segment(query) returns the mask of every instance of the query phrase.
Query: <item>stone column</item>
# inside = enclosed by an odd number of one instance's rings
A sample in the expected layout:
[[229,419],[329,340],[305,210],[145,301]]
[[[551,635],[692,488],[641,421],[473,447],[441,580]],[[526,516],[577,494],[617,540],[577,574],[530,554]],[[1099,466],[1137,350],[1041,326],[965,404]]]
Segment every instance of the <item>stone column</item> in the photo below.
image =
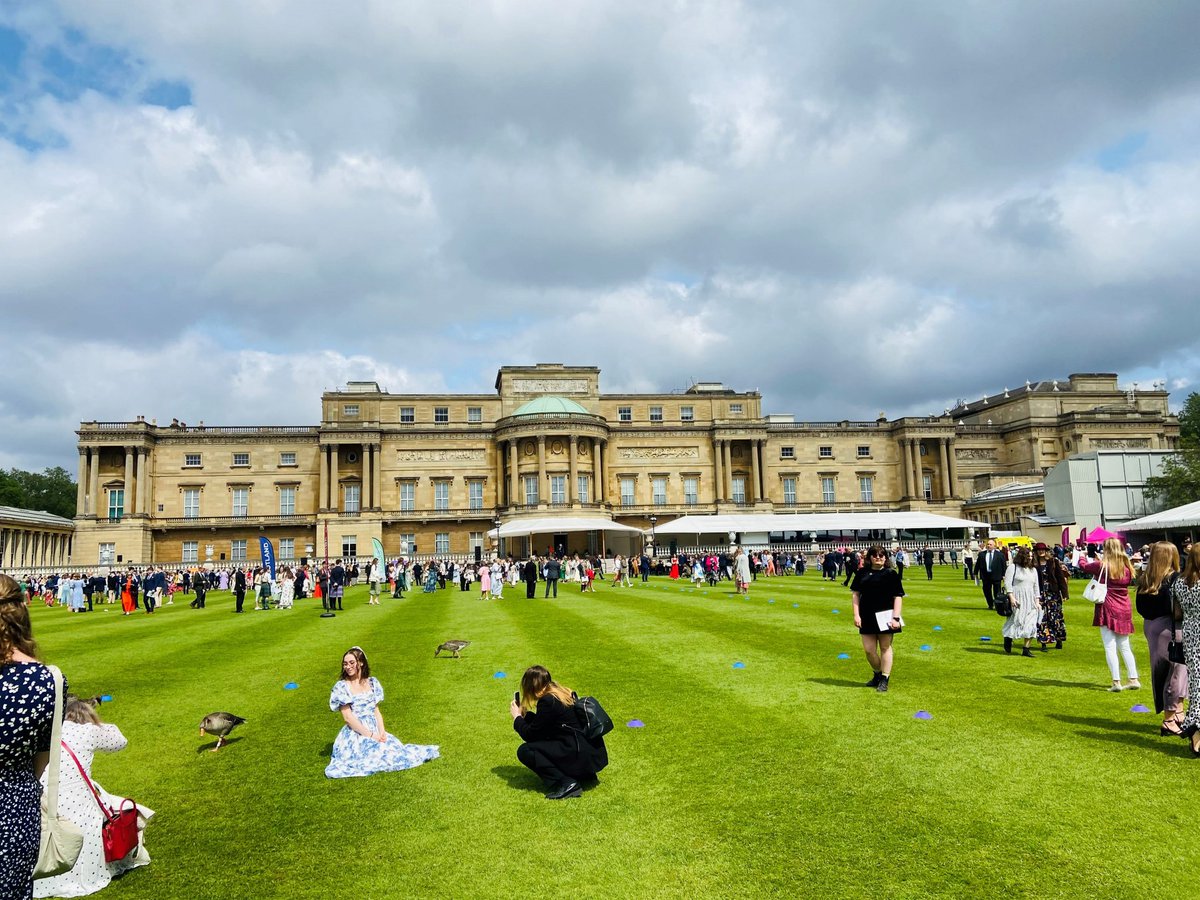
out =
[[907,437],[900,441],[903,452],[903,466],[902,470],[904,491],[902,496],[911,498],[915,493],[911,486],[913,466],[912,461],[912,449],[911,442]]
[[125,449],[124,500],[122,516],[133,515],[135,508],[134,458],[135,448],[128,445]]
[[949,499],[951,495],[951,484],[949,470],[949,457],[948,450],[949,438],[939,438],[940,461],[942,476],[943,499]]
[[89,491],[91,498],[91,515],[99,517],[100,501],[99,471],[100,453],[99,448],[91,448],[90,453],[91,458]]
[[319,445],[320,464],[319,491],[317,506],[318,512],[328,508],[329,481],[330,481],[329,449],[328,445]]
[[951,488],[951,497],[957,497],[959,488],[957,468],[957,462],[955,454],[953,439],[947,439],[947,448],[949,475]]
[[374,454],[373,465],[373,477],[372,492],[373,498],[372,509],[382,509],[382,444],[373,445]]
[[1039,442],[1037,436],[1031,436],[1029,439],[1031,458],[1031,468],[1040,470],[1042,467],[1039,448]]
[[713,444],[714,462],[714,502],[720,502],[723,498],[722,449],[722,442],[718,440],[714,440]]
[[546,438],[544,434],[539,434],[537,447],[538,469],[538,496],[539,506],[548,500],[548,487],[546,481]]
[[577,486],[577,445],[578,439],[576,435],[572,434],[569,438],[569,479],[567,487],[567,498],[569,503],[573,504],[578,501]]
[[732,479],[731,456],[731,449],[729,440],[722,441],[723,465],[723,493],[726,500],[732,500]]
[[761,499],[760,486],[760,470],[758,450],[758,440],[751,440],[749,444],[751,459],[751,502],[756,503]]
[[86,481],[88,476],[88,472],[87,468],[88,464],[86,448],[79,448],[78,476],[77,477],[77,498],[76,515],[86,515]]
[[138,449],[136,483],[137,481],[138,511],[144,515],[151,515],[151,498],[149,464],[150,452],[148,448],[142,447]]
[[361,485],[360,494],[360,511],[370,506],[367,501],[370,493],[370,486],[369,451],[372,446],[364,443],[360,445],[360,481]]
[[496,496],[495,505],[498,507],[505,505],[503,495],[505,485],[504,470],[504,441],[497,441],[495,450],[496,464],[496,473],[495,484]]
[[603,502],[602,499],[600,473],[600,443],[598,439],[593,438],[591,442],[593,477],[595,500],[598,503]]
[[509,504],[515,506],[520,504],[520,497],[518,481],[518,441],[514,439],[509,441],[509,479],[510,489]]

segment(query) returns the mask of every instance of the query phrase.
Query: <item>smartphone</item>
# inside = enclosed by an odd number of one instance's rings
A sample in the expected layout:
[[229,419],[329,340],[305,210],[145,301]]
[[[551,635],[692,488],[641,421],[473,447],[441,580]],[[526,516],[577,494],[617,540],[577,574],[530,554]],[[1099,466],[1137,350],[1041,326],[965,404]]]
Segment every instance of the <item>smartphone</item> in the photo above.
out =
[[513,698],[513,702],[520,705],[520,692],[515,690]]

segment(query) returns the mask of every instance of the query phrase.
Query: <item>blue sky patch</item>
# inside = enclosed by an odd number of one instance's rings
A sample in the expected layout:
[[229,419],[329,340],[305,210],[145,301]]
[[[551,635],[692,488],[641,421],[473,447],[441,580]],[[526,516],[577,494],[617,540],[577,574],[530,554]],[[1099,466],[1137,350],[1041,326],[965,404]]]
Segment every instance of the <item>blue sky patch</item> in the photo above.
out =
[[183,82],[175,81],[160,80],[152,83],[143,91],[140,97],[141,102],[145,104],[159,106],[172,110],[192,105],[192,98],[189,86]]
[[26,43],[20,34],[14,30],[0,26],[0,79],[16,74],[20,67],[21,61],[25,51]]
[[1140,131],[1131,133],[1100,151],[1096,156],[1096,160],[1100,167],[1106,171],[1115,172],[1124,170],[1130,166],[1147,142],[1149,136],[1147,131]]

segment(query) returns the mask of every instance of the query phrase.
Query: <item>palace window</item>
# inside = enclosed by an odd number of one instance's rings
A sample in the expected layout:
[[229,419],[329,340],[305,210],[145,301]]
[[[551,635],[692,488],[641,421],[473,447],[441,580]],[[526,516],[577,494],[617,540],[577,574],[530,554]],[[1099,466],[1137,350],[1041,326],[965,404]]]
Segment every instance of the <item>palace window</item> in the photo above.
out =
[[696,505],[698,502],[698,478],[694,476],[690,476],[683,479],[684,495],[684,501],[685,505]]
[[622,476],[619,480],[621,503],[622,506],[631,506],[635,504],[635,479],[630,476]]
[[278,558],[284,560],[290,560],[295,558],[295,548],[294,539],[290,538],[281,538],[279,542],[279,547]]
[[400,482],[400,495],[399,510],[402,512],[411,512],[415,510],[415,482],[411,481]]
[[281,487],[279,491],[279,516],[290,516],[295,515],[296,487]]
[[689,423],[694,421],[694,406],[681,406],[680,411],[680,421]]
[[666,505],[667,501],[667,478],[663,476],[655,476],[651,478],[652,488],[652,501],[654,505]]
[[663,420],[663,406],[650,406],[649,411],[649,418],[651,422],[661,423]]
[[186,453],[184,456],[184,467],[197,468],[202,466],[202,457],[200,453]]
[[577,478],[577,495],[579,503],[589,503],[590,489],[590,480],[588,475],[579,475]]
[[735,476],[731,479],[732,483],[732,499],[736,504],[746,504],[746,478],[743,476]]
[[826,476],[821,478],[822,498],[822,502],[827,505],[831,505],[836,503],[835,483],[835,478]]
[[731,403],[729,406],[729,412],[731,416],[741,416],[743,413],[743,403]]
[[832,445],[823,445],[819,447],[818,457],[822,459],[828,459],[833,458],[834,454]]
[[477,549],[482,551],[484,544],[484,532],[469,532],[469,552],[473,554]]
[[358,404],[345,404],[343,407],[343,417],[358,417],[360,409]]
[[566,484],[567,476],[561,475],[552,475],[550,478],[551,503],[556,504],[566,504]]
[[343,511],[349,513],[356,513],[361,511],[361,485],[357,484],[346,484],[343,489]]
[[115,553],[115,543],[99,543],[99,565],[114,565],[116,556]]
[[468,482],[468,490],[469,508],[472,510],[478,510],[483,509],[484,504],[483,500],[484,482],[479,480],[476,480]]
[[399,422],[402,424],[411,424],[415,422],[415,408],[411,406],[400,407],[399,414]]
[[231,489],[231,502],[232,504],[231,515],[235,517],[242,517],[248,515],[248,506],[249,488],[240,487]]
[[476,424],[482,422],[482,407],[468,407],[468,423]]
[[199,518],[200,489],[196,488],[191,488],[183,490],[183,514],[185,518]]
[[864,503],[873,503],[873,476],[860,476],[859,480],[860,492],[860,500]]
[[539,488],[537,475],[523,475],[525,499],[525,504],[530,506],[539,504]]
[[783,502],[787,505],[796,505],[796,477],[785,477],[783,480]]
[[297,457],[295,451],[290,451],[286,452],[281,452],[279,464],[281,466],[295,466],[297,463]]
[[184,563],[198,563],[198,541],[182,541],[181,560]]
[[400,541],[400,551],[401,555],[406,555],[415,552],[416,541],[415,540],[415,533],[402,533],[399,535]]
[[435,534],[435,553],[439,555],[445,555],[450,553],[450,535],[446,532],[440,532]]
[[868,457],[871,455],[870,445],[859,445],[857,448],[857,455],[859,458]]
[[448,510],[450,507],[450,481],[439,480],[434,482],[434,506],[435,510]]
[[929,501],[933,499],[932,484],[932,476],[928,474],[923,474],[922,481],[923,495],[925,500]]
[[632,406],[622,406],[618,408],[618,418],[620,422],[626,422],[624,423],[632,422]]
[[794,446],[784,446],[780,448],[780,459],[795,459],[795,451]]
[[247,541],[244,539],[235,539],[231,541],[231,549],[230,556],[232,561],[245,561],[247,558]]
[[342,538],[342,557],[350,559],[357,557],[357,540],[356,535],[344,535]]
[[232,456],[232,467],[248,467],[250,464],[250,454],[247,452],[235,452]]
[[449,408],[444,406],[434,407],[434,422],[440,424],[445,424],[449,422]]

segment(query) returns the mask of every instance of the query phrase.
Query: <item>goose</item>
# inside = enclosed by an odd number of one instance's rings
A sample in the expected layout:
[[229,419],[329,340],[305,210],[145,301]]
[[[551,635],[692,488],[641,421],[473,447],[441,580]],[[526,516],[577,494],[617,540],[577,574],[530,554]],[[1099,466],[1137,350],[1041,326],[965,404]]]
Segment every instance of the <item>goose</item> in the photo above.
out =
[[238,716],[225,712],[215,712],[206,716],[200,723],[200,735],[207,733],[218,738],[217,744],[211,752],[216,752],[222,744],[225,738],[236,726],[243,724],[246,720]]

